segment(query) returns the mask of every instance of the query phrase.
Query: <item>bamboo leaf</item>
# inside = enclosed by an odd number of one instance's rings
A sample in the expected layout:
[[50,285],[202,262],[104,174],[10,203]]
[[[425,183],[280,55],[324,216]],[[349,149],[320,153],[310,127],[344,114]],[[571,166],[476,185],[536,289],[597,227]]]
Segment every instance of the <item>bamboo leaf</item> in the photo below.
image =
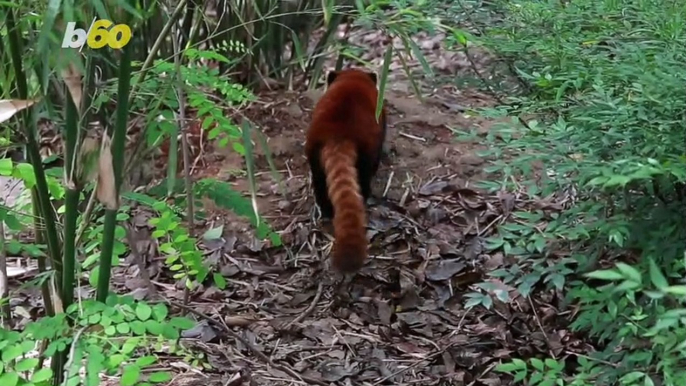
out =
[[49,37],[55,24],[56,19],[61,7],[62,1],[60,0],[50,0],[46,11],[44,21],[39,35],[38,44],[38,52],[42,53],[46,52],[47,46],[49,41]]
[[112,19],[108,13],[105,5],[102,1],[98,0],[92,0],[91,3],[96,12],[96,13],[100,19],[105,19],[110,20]]
[[417,45],[410,37],[403,36],[403,40],[404,44],[409,51],[411,51],[414,56],[420,63],[425,74],[431,77],[435,76],[431,67],[428,63],[420,48]]
[[245,156],[244,156],[246,163],[247,175],[249,183],[251,196],[251,202],[256,220],[256,226],[259,226],[260,219],[256,199],[256,188],[255,171],[253,147],[250,134],[251,130],[251,125],[247,120],[243,119],[241,125],[243,137],[243,143],[245,150]]
[[327,26],[329,25],[333,13],[333,9],[334,1],[332,0],[322,0],[322,5],[324,21],[324,25]]
[[401,53],[398,53],[398,58],[400,59],[402,67],[407,75],[414,92],[417,97],[421,103],[424,103],[424,99],[422,95],[419,87],[416,82],[414,78],[412,77],[411,72],[404,57]]
[[384,61],[383,66],[381,72],[381,77],[379,81],[379,90],[377,100],[377,104],[375,116],[378,122],[383,106],[384,94],[389,72],[389,69],[392,57],[393,49],[392,45],[388,45],[386,52],[384,56]]
[[306,67],[305,56],[300,39],[295,31],[291,30],[291,37],[293,44],[295,56],[295,59],[303,71],[304,71]]

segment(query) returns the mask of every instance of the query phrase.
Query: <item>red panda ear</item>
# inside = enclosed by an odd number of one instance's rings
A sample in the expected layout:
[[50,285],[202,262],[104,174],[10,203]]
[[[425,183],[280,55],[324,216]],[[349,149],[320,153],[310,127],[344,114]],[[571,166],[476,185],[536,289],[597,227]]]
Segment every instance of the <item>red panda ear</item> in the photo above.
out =
[[374,72],[369,72],[367,73],[374,83],[377,84],[377,74]]
[[331,70],[327,75],[326,82],[327,86],[330,86],[334,81],[339,74],[339,72],[334,70]]

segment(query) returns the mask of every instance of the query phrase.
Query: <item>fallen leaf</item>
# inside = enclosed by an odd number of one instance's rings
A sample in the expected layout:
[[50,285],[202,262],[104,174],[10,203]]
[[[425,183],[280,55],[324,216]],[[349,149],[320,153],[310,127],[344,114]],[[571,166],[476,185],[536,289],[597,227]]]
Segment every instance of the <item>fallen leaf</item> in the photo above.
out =
[[432,195],[442,192],[445,187],[449,186],[447,181],[437,181],[431,182],[424,185],[419,189],[418,193],[425,196]]
[[466,188],[462,188],[455,191],[453,195],[457,196],[464,207],[477,210],[486,207],[486,203],[484,202],[482,197],[475,191],[471,189]]
[[454,275],[462,271],[467,265],[462,261],[457,259],[453,259],[451,260],[447,260],[435,261],[429,264],[425,270],[425,274],[427,279],[433,281],[439,281],[446,280],[450,278]]
[[216,240],[221,238],[223,234],[224,225],[220,225],[220,226],[213,228],[209,229],[203,234],[203,238],[206,240]]
[[0,124],[8,120],[17,113],[22,110],[31,106],[36,103],[39,100],[37,99],[32,100],[0,100]]
[[199,338],[204,342],[209,342],[213,340],[218,336],[215,330],[207,321],[203,320],[196,324],[191,329],[182,331],[180,335],[184,338],[198,339]]
[[11,266],[7,267],[7,277],[11,278],[14,277],[22,276],[37,269],[38,268],[28,267],[18,267]]
[[376,307],[378,320],[384,325],[389,325],[391,322],[391,318],[393,311],[389,304],[385,302],[378,299],[373,299],[374,303]]

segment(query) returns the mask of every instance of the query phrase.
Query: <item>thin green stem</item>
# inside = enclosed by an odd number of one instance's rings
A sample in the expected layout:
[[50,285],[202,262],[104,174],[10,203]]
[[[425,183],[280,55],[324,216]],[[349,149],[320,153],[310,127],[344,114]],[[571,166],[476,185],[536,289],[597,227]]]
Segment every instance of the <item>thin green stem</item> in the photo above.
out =
[[[54,211],[50,200],[46,177],[43,169],[37,140],[35,116],[31,107],[21,112],[24,123],[29,160],[33,167],[36,180],[36,195],[41,215],[44,220],[45,230],[49,253],[52,260],[53,268],[60,273],[62,267],[60,257],[61,248],[58,235]],[[15,80],[20,99],[28,99],[28,88],[22,62],[22,50],[21,35],[15,21],[14,9],[8,9],[7,14],[7,26],[11,56],[15,72]],[[61,275],[57,275],[56,280],[61,287]]]
[[[131,51],[133,48],[133,44],[128,44],[123,48],[120,63],[119,83],[118,92],[119,101],[116,112],[116,121],[114,131],[111,135],[112,139],[113,137],[111,151],[113,160],[112,165],[115,182],[116,196],[118,200],[122,179],[122,173],[124,165],[124,156],[126,133],[127,128],[130,87],[131,63]],[[111,276],[112,261],[114,238],[118,208],[106,210],[104,222],[103,241],[101,253],[98,279],[97,298],[98,301],[105,302],[109,292],[109,284]]]

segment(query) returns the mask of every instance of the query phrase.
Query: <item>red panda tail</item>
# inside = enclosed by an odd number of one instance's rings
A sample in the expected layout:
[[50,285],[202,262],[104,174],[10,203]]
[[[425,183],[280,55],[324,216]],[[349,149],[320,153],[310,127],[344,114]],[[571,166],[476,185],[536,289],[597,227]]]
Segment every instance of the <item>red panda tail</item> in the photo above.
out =
[[353,142],[345,140],[338,142],[329,141],[321,150],[321,160],[326,176],[328,195],[334,209],[333,225],[335,238],[332,256],[332,264],[335,269],[344,273],[352,273],[358,271],[362,266],[367,257],[366,216],[364,200],[361,194],[356,166],[357,158],[357,148]]

